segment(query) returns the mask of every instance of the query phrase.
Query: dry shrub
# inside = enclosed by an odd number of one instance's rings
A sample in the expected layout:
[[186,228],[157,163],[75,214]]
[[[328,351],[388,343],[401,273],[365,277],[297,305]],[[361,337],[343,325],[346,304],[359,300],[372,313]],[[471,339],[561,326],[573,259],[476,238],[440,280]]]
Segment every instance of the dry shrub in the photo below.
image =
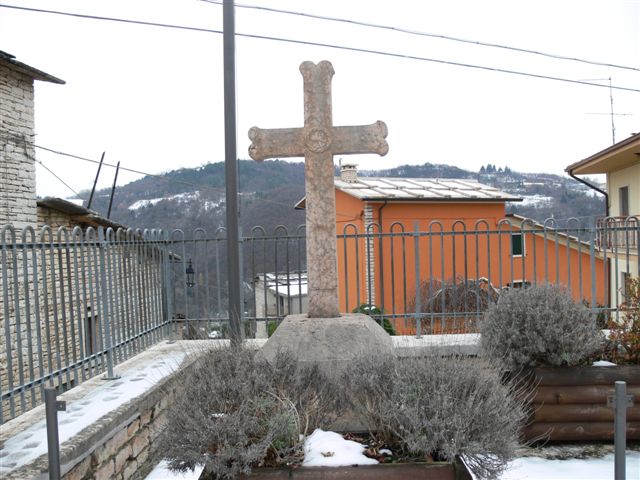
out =
[[[423,326],[429,333],[458,333],[477,332],[477,321],[490,305],[496,303],[500,294],[499,290],[495,288],[487,278],[467,279],[460,277],[448,279],[445,283],[441,280],[432,278],[421,282],[419,291],[421,312],[430,314],[430,320],[423,321]],[[416,296],[409,300],[407,311],[416,311]]]
[[378,358],[365,358],[355,363],[342,381],[352,402],[353,411],[377,434],[388,444],[400,444],[407,455],[424,457],[430,455],[443,460],[453,461],[456,455],[460,455],[478,478],[497,478],[515,454],[520,429],[526,418],[525,409],[527,398],[520,386],[512,381],[503,381],[502,371],[488,361],[459,355],[436,357],[389,358],[382,361]]
[[561,366],[574,366],[582,363],[602,347],[603,341],[602,332],[598,329],[595,316],[583,304],[576,302],[566,290],[558,286],[550,285],[541,285],[522,289],[511,289],[502,293],[497,304],[490,306],[482,323],[481,347],[484,355],[503,359],[510,368],[533,367],[542,365]]
[[[421,311],[429,313],[470,313],[486,311],[489,305],[497,301],[500,293],[486,278],[481,277],[476,280],[457,277],[444,283],[437,279],[429,279],[420,283],[420,297]],[[416,297],[409,301],[408,311],[415,311]]]
[[272,365],[255,358],[254,351],[221,347],[200,356],[186,373],[181,391],[177,392],[176,398],[168,413],[168,421],[157,451],[169,462],[170,469],[181,471],[192,469],[198,464],[205,464],[206,479],[231,479],[250,472],[253,467],[265,465],[277,466],[300,460],[303,456],[301,437],[314,428],[323,425],[323,419],[330,416],[327,382],[317,368],[300,366],[292,356],[284,352],[278,355]]
[[619,319],[610,319],[608,326],[610,330],[609,345],[607,356],[611,361],[620,364],[640,364],[640,277],[628,278],[624,287],[625,301],[620,306],[622,313]]

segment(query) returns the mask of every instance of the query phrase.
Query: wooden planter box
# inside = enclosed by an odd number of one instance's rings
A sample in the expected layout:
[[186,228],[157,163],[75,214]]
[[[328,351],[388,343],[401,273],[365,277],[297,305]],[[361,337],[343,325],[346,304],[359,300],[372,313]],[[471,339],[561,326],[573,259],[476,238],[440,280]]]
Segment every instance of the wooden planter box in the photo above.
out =
[[243,478],[272,480],[281,479],[298,479],[313,480],[320,479],[327,480],[331,479],[360,480],[404,480],[408,479],[425,480],[472,480],[472,476],[464,464],[458,460],[453,463],[424,463],[386,464],[362,466],[338,467],[302,467],[294,469],[257,469],[248,477]]
[[535,395],[533,399],[533,410],[529,425],[524,429],[524,437],[528,440],[573,441],[612,441],[614,433],[614,412],[612,408],[607,407],[607,397],[614,394],[616,381],[625,381],[627,385],[627,394],[634,396],[634,406],[627,409],[627,440],[640,440],[640,366],[632,366],[598,367],[537,368],[527,373],[535,388]]

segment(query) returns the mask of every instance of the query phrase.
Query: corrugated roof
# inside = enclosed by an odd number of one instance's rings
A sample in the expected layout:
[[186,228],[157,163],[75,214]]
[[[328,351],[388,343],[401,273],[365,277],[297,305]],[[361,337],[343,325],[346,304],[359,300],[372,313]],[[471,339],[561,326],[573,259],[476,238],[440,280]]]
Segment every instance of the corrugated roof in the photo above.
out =
[[334,179],[336,188],[354,197],[364,200],[433,201],[522,201],[522,198],[501,191],[496,188],[479,183],[473,180],[461,179],[394,178],[370,177],[361,177],[355,182],[346,182],[338,178]]
[[14,56],[6,52],[0,50],[0,64],[4,64],[15,70],[27,75],[36,80],[45,81],[58,84],[65,84],[66,82],[56,77],[16,60]]

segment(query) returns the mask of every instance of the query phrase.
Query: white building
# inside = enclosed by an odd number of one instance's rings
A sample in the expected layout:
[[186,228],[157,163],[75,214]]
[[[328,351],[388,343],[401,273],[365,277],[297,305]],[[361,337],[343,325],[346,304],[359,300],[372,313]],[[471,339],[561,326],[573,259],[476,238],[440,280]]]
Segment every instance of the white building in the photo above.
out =
[[308,289],[307,272],[290,272],[288,273],[269,273],[257,276],[254,280],[256,317],[258,319],[265,319],[269,317],[283,317],[290,314],[294,314],[305,313],[308,308]]

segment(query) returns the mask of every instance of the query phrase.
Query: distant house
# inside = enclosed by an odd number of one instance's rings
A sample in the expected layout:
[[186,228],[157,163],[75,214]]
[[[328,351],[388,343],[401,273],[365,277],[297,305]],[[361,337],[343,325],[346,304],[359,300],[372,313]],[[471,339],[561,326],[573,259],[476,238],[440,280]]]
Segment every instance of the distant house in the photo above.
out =
[[289,272],[279,274],[273,273],[269,273],[257,276],[254,280],[255,304],[256,318],[277,317],[283,317],[290,314],[305,313],[308,308],[308,281],[306,272]]
[[[396,317],[395,328],[398,333],[410,333],[415,330],[410,316],[418,307],[424,312],[428,305],[436,306],[431,298],[443,290],[450,291],[459,284],[465,287],[458,294],[474,296],[475,300],[458,307],[462,315],[480,308],[480,288],[485,290],[516,287],[547,281],[570,286],[575,297],[590,299],[594,294],[598,303],[604,302],[603,290],[595,285],[597,274],[603,275],[601,258],[591,262],[589,249],[577,240],[516,216],[506,217],[506,202],[520,202],[520,198],[468,179],[445,179],[358,177],[355,165],[341,165],[341,177],[335,180],[338,245],[338,276],[341,311],[349,312],[364,304],[377,305],[387,316]],[[476,292],[464,291],[466,287],[475,288]],[[296,207],[304,208],[304,198]]]
[[626,281],[630,276],[637,277],[640,271],[640,259],[638,252],[640,241],[640,132],[603,150],[587,158],[566,167],[565,172],[582,182],[578,175],[606,174],[606,192],[599,191],[606,195],[606,214],[597,220],[599,250],[610,260],[609,273],[611,305],[616,308],[624,299],[624,288]]

